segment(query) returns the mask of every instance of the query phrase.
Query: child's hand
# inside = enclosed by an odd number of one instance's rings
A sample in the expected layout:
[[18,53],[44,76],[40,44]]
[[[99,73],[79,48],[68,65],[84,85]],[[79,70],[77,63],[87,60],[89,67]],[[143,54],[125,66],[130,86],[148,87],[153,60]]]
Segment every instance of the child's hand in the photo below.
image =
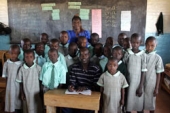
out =
[[155,89],[153,94],[155,98],[156,95],[157,97],[158,91],[158,89]]
[[21,95],[21,100],[25,100],[26,98],[25,99],[25,94],[23,92]]
[[122,98],[120,101],[120,105],[124,105],[124,100]]
[[68,87],[68,91],[73,92],[74,90],[74,86],[71,85]]
[[143,96],[142,95],[142,88],[138,88],[136,92],[136,95],[139,97]]
[[87,89],[87,87],[78,87],[77,92],[80,92]]

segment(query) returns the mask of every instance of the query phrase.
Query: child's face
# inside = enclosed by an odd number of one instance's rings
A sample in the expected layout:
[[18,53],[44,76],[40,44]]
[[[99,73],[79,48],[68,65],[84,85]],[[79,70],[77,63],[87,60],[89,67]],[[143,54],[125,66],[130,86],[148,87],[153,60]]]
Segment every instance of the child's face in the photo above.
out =
[[69,55],[74,58],[75,56],[76,58],[76,54],[78,49],[76,45],[69,47]]
[[67,44],[69,37],[68,39],[68,34],[64,33],[65,34],[61,34],[60,39],[61,44],[65,45],[66,44]]
[[108,61],[107,66],[108,72],[113,75],[114,74],[117,72],[118,65],[117,61]]
[[102,56],[103,55],[102,50],[100,46],[95,46],[94,51],[95,55],[98,57]]
[[138,38],[132,38],[131,41],[132,49],[137,50],[138,50],[141,43],[141,37],[136,37]]
[[38,55],[43,55],[44,53],[44,45],[42,44],[40,45],[38,45],[35,50]]
[[83,40],[79,40],[78,44],[79,48],[86,48],[87,40],[88,39],[81,39]]
[[130,41],[125,39],[124,38],[123,44],[123,48],[126,49],[130,48]]
[[108,38],[107,37],[105,45],[108,45],[112,47],[113,45],[113,40]]
[[53,48],[57,50],[58,50],[59,46],[59,43],[57,42],[55,43],[51,43],[50,46],[51,50]]
[[31,44],[28,40],[27,42],[24,42],[21,44],[22,48],[24,51],[27,50],[31,49]]
[[48,42],[48,38],[44,35],[42,35],[41,40],[42,43],[47,44]]
[[19,49],[11,49],[10,52],[10,58],[12,61],[16,61],[18,58],[19,53]]
[[27,65],[30,66],[33,64],[34,57],[33,53],[25,53],[25,55],[24,59]]
[[80,30],[81,28],[81,21],[78,19],[74,19],[72,22],[72,26],[74,30]]
[[54,63],[57,62],[58,56],[57,51],[55,52],[56,51],[52,52],[49,52],[48,54],[49,58],[53,64]]
[[123,55],[121,50],[113,50],[112,55],[112,56],[118,60],[119,61],[120,61]]
[[111,54],[111,52],[109,48],[108,47],[104,47],[103,52],[106,57],[109,57]]
[[93,36],[95,37],[91,37],[91,45],[94,46],[95,46],[96,42],[97,44],[99,40],[99,37],[97,36]]
[[144,45],[146,46],[146,50],[147,52],[151,52],[155,50],[156,46],[156,41],[154,40],[150,41],[149,41]]
[[80,61],[84,64],[89,62],[90,55],[88,51],[88,50],[84,51],[80,51]]
[[118,42],[120,46],[123,46],[123,43],[124,39],[128,36],[124,35],[123,36],[119,36],[118,38]]

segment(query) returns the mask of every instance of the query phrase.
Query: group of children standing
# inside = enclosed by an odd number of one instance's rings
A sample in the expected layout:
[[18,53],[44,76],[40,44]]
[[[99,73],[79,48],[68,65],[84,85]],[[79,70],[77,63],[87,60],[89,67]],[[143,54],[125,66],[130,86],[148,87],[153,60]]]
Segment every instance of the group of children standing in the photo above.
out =
[[125,33],[120,33],[118,37],[118,44],[114,45],[112,37],[108,37],[104,45],[99,42],[99,36],[96,32],[91,34],[90,40],[83,36],[78,37],[77,42],[72,42],[68,43],[69,39],[68,35],[66,31],[61,31],[59,39],[51,39],[48,46],[49,39],[46,33],[41,34],[40,42],[36,44],[34,50],[31,49],[31,43],[30,39],[26,38],[21,41],[21,48],[17,45],[11,45],[9,52],[10,52],[10,58],[5,63],[3,67],[3,74],[2,76],[7,78],[6,94],[5,101],[5,111],[11,113],[19,113],[24,106],[25,112],[30,113],[43,113],[43,94],[47,91],[52,89],[59,88],[67,87],[69,79],[69,71],[72,64],[79,62],[80,52],[82,48],[88,48],[90,55],[90,61],[97,65],[101,67],[101,71],[103,72],[97,82],[98,86],[101,86],[102,97],[103,101],[101,103],[103,113],[118,113],[121,111],[120,108],[122,105],[127,113],[134,111],[141,113],[145,110],[150,110],[150,113],[154,113],[155,109],[155,100],[158,93],[159,84],[160,78],[160,73],[164,71],[163,65],[161,57],[157,54],[155,50],[157,43],[155,37],[148,37],[145,42],[145,50],[139,50],[139,47],[142,41],[141,36],[136,33],[132,34],[131,38],[128,38]]

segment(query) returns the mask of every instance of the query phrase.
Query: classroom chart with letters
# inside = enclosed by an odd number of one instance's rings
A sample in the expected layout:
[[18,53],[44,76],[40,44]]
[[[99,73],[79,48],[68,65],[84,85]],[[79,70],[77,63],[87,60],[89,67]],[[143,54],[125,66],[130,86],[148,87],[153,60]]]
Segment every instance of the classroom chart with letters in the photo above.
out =
[[[129,37],[133,33],[137,33],[141,34],[144,40],[145,33],[146,15],[146,10],[147,0],[135,0],[137,1],[131,0],[109,0],[105,1],[93,0],[54,0],[8,0],[8,7],[9,25],[12,29],[11,38],[11,42],[19,42],[23,38],[30,38],[34,42],[39,42],[40,34],[44,32],[48,34],[50,38],[59,38],[59,33],[63,30],[72,30],[72,16],[77,15],[81,16],[83,29],[88,30],[91,32],[97,32],[100,36],[100,42],[104,43],[106,38],[110,36],[114,37],[115,41],[117,40],[117,37],[120,32],[125,32]],[[127,16],[129,18],[123,18]]]

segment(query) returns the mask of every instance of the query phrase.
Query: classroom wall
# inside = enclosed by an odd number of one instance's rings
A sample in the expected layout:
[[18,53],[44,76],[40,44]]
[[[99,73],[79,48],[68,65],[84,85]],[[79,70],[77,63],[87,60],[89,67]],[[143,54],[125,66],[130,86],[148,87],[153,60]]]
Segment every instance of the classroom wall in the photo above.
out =
[[[163,59],[164,64],[169,63],[170,61],[170,51],[169,47],[170,37],[170,0],[147,0],[147,9],[146,24],[145,39],[149,36],[155,36],[157,38],[158,44],[157,48],[157,52]],[[160,12],[164,13],[163,14],[164,20],[164,34],[162,35],[156,36],[156,29],[155,25],[159,16]],[[1,48],[8,50],[9,45],[5,46],[1,44],[0,45],[0,49],[2,50]],[[4,9],[6,5],[6,0],[1,0],[0,6],[1,6],[2,6],[2,2],[4,4],[3,6]],[[141,48],[144,48],[144,46],[141,46]],[[6,9],[5,9],[6,11],[8,10]],[[6,38],[9,39],[9,38],[10,37]],[[1,9],[0,10],[1,11],[2,11]],[[1,7],[0,8],[3,8]],[[3,12],[0,12],[1,13]],[[7,22],[8,24],[8,21]]]
[[[147,0],[147,9],[146,24],[145,39],[149,36],[154,36],[156,37],[158,42],[157,49],[157,53],[162,57],[164,64],[169,63],[170,63],[170,51],[169,47],[170,39],[170,0]],[[155,25],[159,16],[160,12],[164,13],[163,14],[164,28],[164,34],[162,35],[156,36],[156,29]]]

